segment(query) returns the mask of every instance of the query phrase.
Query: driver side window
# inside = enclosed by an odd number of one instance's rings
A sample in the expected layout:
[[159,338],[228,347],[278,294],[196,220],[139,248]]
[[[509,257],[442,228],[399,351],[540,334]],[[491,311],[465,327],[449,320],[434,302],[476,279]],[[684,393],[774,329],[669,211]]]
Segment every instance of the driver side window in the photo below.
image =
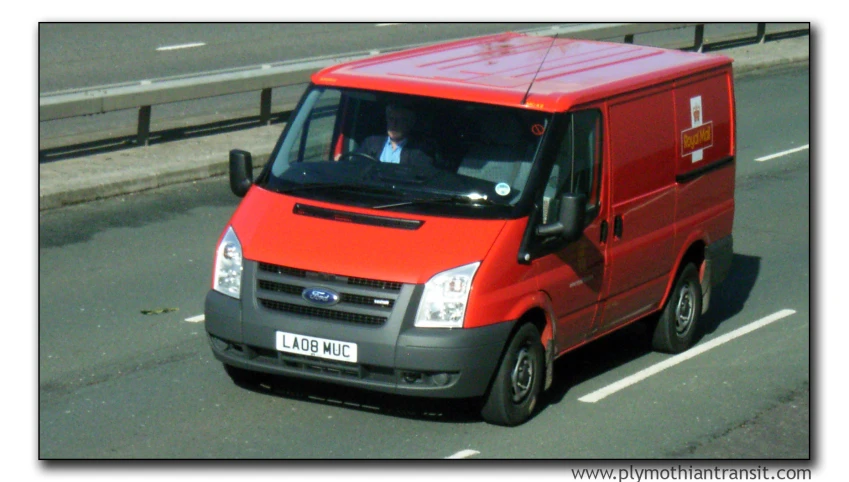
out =
[[563,193],[584,193],[587,197],[587,222],[592,221],[599,205],[602,150],[601,111],[594,109],[569,113],[570,118],[557,150],[555,162],[545,188],[543,202],[542,223],[546,224],[557,220],[559,216],[559,200]]

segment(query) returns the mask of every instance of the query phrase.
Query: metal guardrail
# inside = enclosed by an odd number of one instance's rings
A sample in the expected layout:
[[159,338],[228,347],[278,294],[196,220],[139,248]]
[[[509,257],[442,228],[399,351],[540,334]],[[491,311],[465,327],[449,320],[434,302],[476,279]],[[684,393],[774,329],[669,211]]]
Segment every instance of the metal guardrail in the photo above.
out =
[[[186,76],[150,80],[127,84],[120,84],[44,94],[39,97],[39,122],[130,109],[138,109],[138,124],[136,140],[139,145],[147,145],[150,133],[151,108],[155,105],[256,91],[260,92],[260,123],[267,124],[271,117],[272,88],[308,83],[313,72],[327,66],[384,53],[397,51],[436,43],[409,45],[397,48],[352,53],[339,56],[327,56]],[[549,36],[557,35],[569,38],[596,40],[622,38],[625,43],[633,43],[635,35],[689,27],[694,27],[693,44],[685,49],[701,52],[705,48],[704,35],[705,24],[691,23],[610,23],[561,26],[523,31],[530,35]],[[759,23],[750,43],[762,43],[767,39],[766,23]],[[807,24],[803,24],[803,32],[808,30]]]

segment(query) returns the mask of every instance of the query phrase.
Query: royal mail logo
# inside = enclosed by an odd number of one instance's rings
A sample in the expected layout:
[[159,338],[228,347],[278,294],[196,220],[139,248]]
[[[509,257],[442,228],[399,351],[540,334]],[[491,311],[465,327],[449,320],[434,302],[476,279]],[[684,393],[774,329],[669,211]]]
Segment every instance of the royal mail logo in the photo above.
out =
[[713,128],[712,121],[699,126],[684,130],[681,134],[682,157],[713,146]]
[[700,162],[703,158],[703,151],[713,145],[713,130],[712,121],[703,122],[704,115],[701,95],[690,98],[691,127],[681,132],[681,157],[690,156],[693,163]]

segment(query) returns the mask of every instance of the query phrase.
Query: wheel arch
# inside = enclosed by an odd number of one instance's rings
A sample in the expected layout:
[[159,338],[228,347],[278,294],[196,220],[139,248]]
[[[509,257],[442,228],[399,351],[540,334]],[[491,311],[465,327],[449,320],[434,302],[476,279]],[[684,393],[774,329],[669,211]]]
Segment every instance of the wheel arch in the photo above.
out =
[[553,373],[554,361],[557,352],[556,341],[556,323],[554,322],[553,311],[549,298],[545,295],[544,299],[548,302],[546,307],[540,306],[531,307],[519,318],[514,329],[514,333],[524,324],[529,323],[535,326],[541,336],[540,342],[544,348],[545,366],[545,378],[543,390],[547,390],[553,382]]
[[[699,280],[702,285],[705,281],[705,256],[707,244],[703,238],[695,236],[684,244],[686,248],[682,249],[677,258],[674,268],[670,273],[671,275],[668,280],[664,295],[659,306],[663,307],[666,303],[669,297],[677,279],[684,268],[688,263],[693,263],[699,273]],[[703,310],[707,307],[703,304]]]
[[546,375],[544,389],[549,387],[553,379],[553,361],[557,354],[556,339],[556,319],[552,301],[548,294],[541,290],[530,290],[510,304],[510,308],[503,314],[503,319],[513,324],[499,358],[499,364],[509,343],[521,327],[527,323],[533,324],[540,334],[540,342],[544,348]]

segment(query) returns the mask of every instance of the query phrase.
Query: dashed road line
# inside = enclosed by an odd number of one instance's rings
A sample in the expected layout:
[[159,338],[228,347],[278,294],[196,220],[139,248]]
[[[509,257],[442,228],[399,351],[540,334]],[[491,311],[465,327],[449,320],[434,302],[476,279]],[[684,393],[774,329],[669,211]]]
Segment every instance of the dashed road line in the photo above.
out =
[[158,47],[155,51],[169,51],[190,48],[194,48],[204,46],[207,44],[203,42],[194,42],[192,43],[188,43],[184,44],[174,45]]
[[480,454],[480,452],[475,450],[470,449],[466,449],[458,452],[446,458],[447,459],[462,459],[471,457]]
[[757,162],[762,162],[784,156],[804,150],[809,149],[809,144],[799,147],[783,151],[769,155],[754,159]]
[[201,314],[188,318],[187,317],[184,321],[192,323],[197,323],[206,321],[205,320],[205,315]]
[[641,371],[593,392],[578,399],[579,401],[587,403],[595,403],[619,391],[646,379],[651,376],[732,340],[779,320],[796,313],[793,309],[784,309],[700,345],[695,346],[683,353],[674,356],[647,368]]

